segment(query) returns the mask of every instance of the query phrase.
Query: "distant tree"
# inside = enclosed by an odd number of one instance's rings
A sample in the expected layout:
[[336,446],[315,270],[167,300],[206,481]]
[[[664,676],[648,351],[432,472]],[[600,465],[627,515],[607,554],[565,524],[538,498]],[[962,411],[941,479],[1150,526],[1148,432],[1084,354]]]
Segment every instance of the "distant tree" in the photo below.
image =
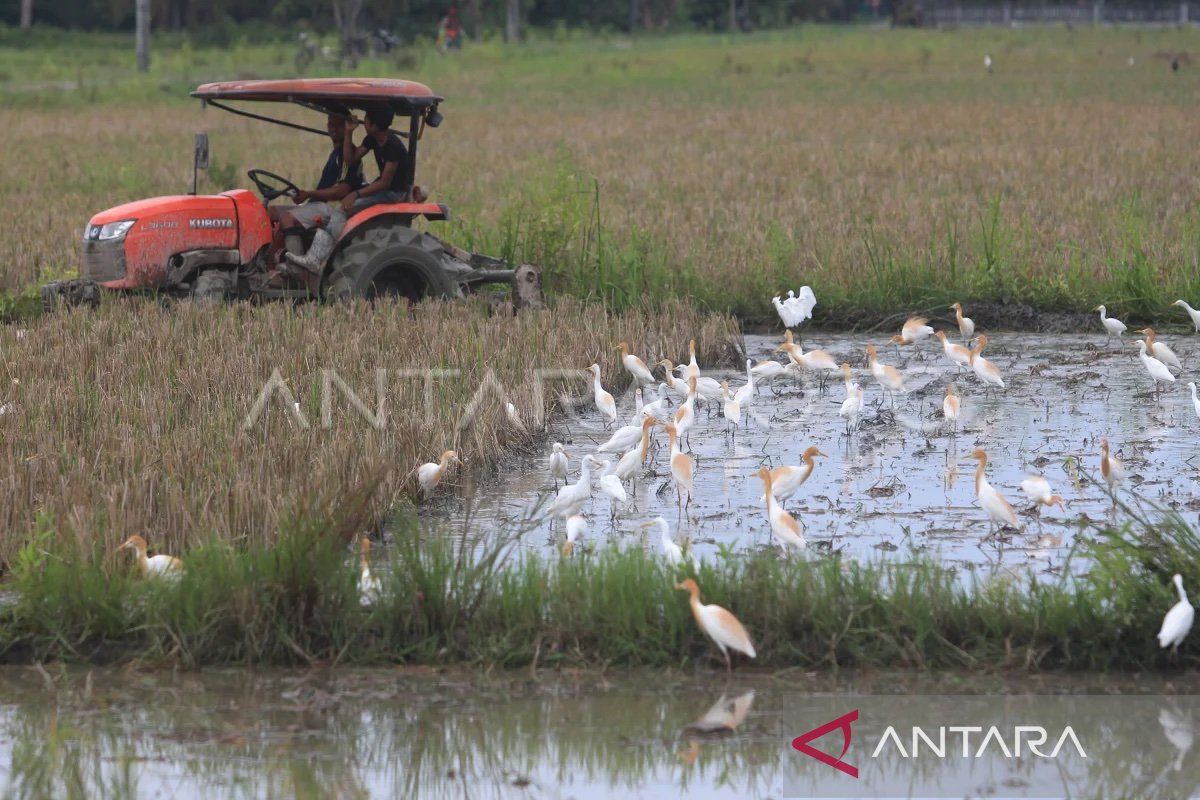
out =
[[521,0],[507,0],[506,5],[505,40],[508,42],[518,42],[520,38],[521,18]]
[[147,72],[149,68],[149,46],[151,17],[150,0],[136,0],[135,15],[135,33],[137,69],[141,72]]
[[32,24],[33,0],[21,0],[20,15],[20,29],[25,30],[30,29]]
[[352,52],[357,38],[358,22],[363,6],[363,0],[333,0],[332,4],[333,8],[334,21],[339,31],[339,36],[344,52]]

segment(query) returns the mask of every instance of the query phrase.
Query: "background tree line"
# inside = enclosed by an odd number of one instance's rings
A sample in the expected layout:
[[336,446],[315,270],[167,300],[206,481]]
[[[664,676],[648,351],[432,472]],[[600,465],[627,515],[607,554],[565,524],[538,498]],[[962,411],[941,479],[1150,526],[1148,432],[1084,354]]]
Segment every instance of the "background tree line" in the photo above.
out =
[[[227,0],[149,0],[152,30],[198,31],[216,26],[259,26],[267,36],[272,28],[290,35],[301,21],[319,29],[339,30],[346,17],[355,15],[358,29],[386,27],[405,39],[420,34],[430,35],[449,7],[455,6],[469,35],[478,36],[487,31],[503,31],[512,6],[523,26],[550,27],[561,25],[612,30],[688,28],[713,29],[771,27],[812,20],[845,20],[875,13],[870,0],[457,0]],[[0,22],[10,26],[33,24],[87,30],[134,30],[137,0],[0,0]],[[891,10],[886,0],[880,13]]]

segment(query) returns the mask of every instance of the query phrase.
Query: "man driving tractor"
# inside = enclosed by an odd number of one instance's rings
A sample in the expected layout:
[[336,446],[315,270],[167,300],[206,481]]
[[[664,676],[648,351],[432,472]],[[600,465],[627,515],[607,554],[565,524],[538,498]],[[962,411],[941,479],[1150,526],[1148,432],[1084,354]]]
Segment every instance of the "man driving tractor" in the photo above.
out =
[[364,127],[366,134],[361,144],[354,146],[352,132],[359,122],[351,116],[344,123],[342,162],[348,170],[361,172],[361,161],[367,152],[373,152],[380,176],[369,184],[351,189],[342,194],[340,204],[333,209],[324,228],[318,229],[307,255],[298,255],[289,246],[285,255],[289,262],[315,274],[319,273],[349,217],[365,208],[382,203],[397,203],[407,201],[413,178],[408,172],[407,150],[398,136],[389,129],[395,113],[385,105],[374,105],[366,109]]
[[292,197],[299,205],[268,206],[268,213],[271,219],[279,222],[286,252],[298,256],[305,255],[301,236],[304,230],[326,224],[335,212],[337,202],[364,185],[361,163],[345,169],[345,143],[352,118],[350,110],[343,106],[330,106],[325,126],[333,145],[322,171],[316,188],[311,190],[297,190]]

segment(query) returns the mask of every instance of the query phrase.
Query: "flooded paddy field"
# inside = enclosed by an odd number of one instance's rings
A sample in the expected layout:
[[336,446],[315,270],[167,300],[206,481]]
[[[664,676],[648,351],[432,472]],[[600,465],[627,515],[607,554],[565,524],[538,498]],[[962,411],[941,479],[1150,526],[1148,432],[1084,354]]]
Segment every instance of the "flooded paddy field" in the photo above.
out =
[[[791,739],[848,703],[862,703],[865,717],[855,735],[869,736],[871,710],[926,698],[930,704],[998,703],[1004,716],[1019,718],[1048,695],[1103,695],[1125,691],[1142,696],[1126,718],[1095,721],[1097,736],[1080,701],[1068,704],[1091,762],[1068,777],[1074,786],[1133,796],[1183,797],[1197,790],[1197,770],[1190,749],[1197,711],[1197,680],[1085,675],[1051,678],[950,674],[880,673],[833,676],[740,674],[718,681],[673,673],[547,674],[374,669],[325,672],[221,670],[187,673],[51,669],[0,669],[0,792],[6,797],[167,797],[176,798],[273,797],[543,797],[547,798],[666,797],[747,798],[784,796],[806,776],[821,778],[790,746]],[[956,777],[938,796],[1039,796],[1036,773],[1027,764],[983,777]],[[861,743],[846,758],[866,762]]]
[[[830,374],[823,390],[813,374],[781,377],[760,389],[736,435],[715,401],[700,411],[688,438],[696,464],[695,492],[687,512],[680,512],[669,469],[665,432],[655,429],[656,444],[627,504],[614,506],[598,489],[582,512],[590,524],[584,546],[641,541],[657,549],[657,539],[639,526],[659,514],[669,521],[678,541],[689,537],[697,555],[775,546],[762,502],[760,466],[798,465],[807,446],[821,448],[813,474],[786,506],[803,525],[810,553],[836,551],[858,559],[926,553],[947,563],[975,567],[1031,565],[1040,572],[1058,573],[1090,524],[1119,519],[1099,471],[1099,440],[1106,436],[1130,473],[1122,499],[1137,497],[1178,510],[1189,523],[1200,516],[1200,426],[1186,385],[1200,364],[1200,339],[1188,335],[1166,338],[1185,366],[1177,382],[1156,398],[1131,338],[1107,341],[1102,334],[994,334],[984,354],[1001,369],[1007,388],[988,393],[973,375],[956,370],[934,338],[915,347],[884,346],[887,336],[810,333],[804,339],[805,350],[820,348],[852,366],[867,403],[858,430],[849,434],[838,412],[845,393],[840,374]],[[497,474],[424,512],[460,531],[522,530],[522,546],[551,552],[561,547],[564,533],[543,514],[555,491],[547,466],[551,441],[561,441],[571,457],[571,482],[577,479],[581,459],[610,435],[587,402],[582,412],[553,420],[544,448],[508,457]],[[981,446],[990,457],[986,478],[1017,508],[1022,529],[995,531],[976,501],[972,451]],[[907,391],[893,402],[884,398],[865,364],[865,344],[877,344],[882,362],[897,366],[905,376]],[[1030,474],[1044,475],[1065,504],[1034,513],[1019,484]],[[952,381],[963,398],[957,433],[942,421],[942,397]],[[774,351],[778,338],[745,336],[747,358],[787,360]],[[744,373],[703,371],[738,388],[745,382]],[[621,426],[634,414],[634,397],[618,397]]]

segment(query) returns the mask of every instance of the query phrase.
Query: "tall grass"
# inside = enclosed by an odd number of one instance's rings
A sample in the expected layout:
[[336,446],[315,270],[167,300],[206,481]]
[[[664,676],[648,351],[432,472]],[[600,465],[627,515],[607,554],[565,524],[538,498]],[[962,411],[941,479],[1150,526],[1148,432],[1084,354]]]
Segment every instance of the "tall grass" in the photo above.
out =
[[[517,554],[510,538],[475,540],[425,534],[414,524],[397,527],[381,601],[369,609],[360,608],[356,592],[357,561],[336,530],[351,531],[357,523],[336,515],[290,518],[276,543],[238,548],[215,538],[185,554],[186,574],[177,584],[136,579],[128,560],[49,537],[28,545],[15,563],[10,586],[18,600],[0,612],[0,660],[122,661],[131,659],[187,664],[471,663],[509,667],[718,665],[714,650],[692,621],[685,595],[672,587],[682,577],[644,547],[605,547],[567,559]],[[1160,651],[1154,637],[1163,614],[1175,601],[1168,574],[1179,569],[1193,588],[1200,579],[1200,538],[1177,518],[1168,516],[1147,529],[1143,520],[1098,533],[1088,574],[1054,581],[1005,573],[1003,577],[968,576],[924,558],[861,563],[832,558],[780,560],[774,552],[728,555],[704,563],[695,574],[707,602],[726,606],[744,622],[759,651],[755,666],[776,669],[834,669],[856,667],[1046,670],[1131,670],[1194,667],[1199,657],[1193,637],[1176,654]]]
[[[695,337],[706,364],[725,361],[740,341],[736,325],[728,318],[703,316],[689,306],[671,302],[618,313],[565,301],[548,311],[515,315],[493,312],[485,302],[330,307],[240,306],[204,310],[136,301],[40,318],[23,329],[0,327],[0,431],[0,562],[8,562],[43,512],[56,519],[55,535],[108,549],[133,532],[144,534],[153,546],[177,552],[210,535],[239,545],[272,541],[285,518],[342,506],[358,489],[380,483],[370,502],[374,520],[415,495],[417,466],[447,449],[457,449],[465,466],[447,475],[442,491],[453,491],[467,477],[482,477],[506,448],[536,440],[548,415],[560,411],[560,393],[591,398],[586,378],[539,376],[538,370],[579,370],[598,362],[606,386],[619,397],[628,384],[615,345],[624,339],[646,358],[686,361],[688,339]],[[298,417],[284,392],[274,392],[256,419],[252,412],[274,373],[300,406]],[[347,389],[373,417],[383,408],[378,427],[354,406]],[[505,402],[514,404],[516,417],[506,414]]]

